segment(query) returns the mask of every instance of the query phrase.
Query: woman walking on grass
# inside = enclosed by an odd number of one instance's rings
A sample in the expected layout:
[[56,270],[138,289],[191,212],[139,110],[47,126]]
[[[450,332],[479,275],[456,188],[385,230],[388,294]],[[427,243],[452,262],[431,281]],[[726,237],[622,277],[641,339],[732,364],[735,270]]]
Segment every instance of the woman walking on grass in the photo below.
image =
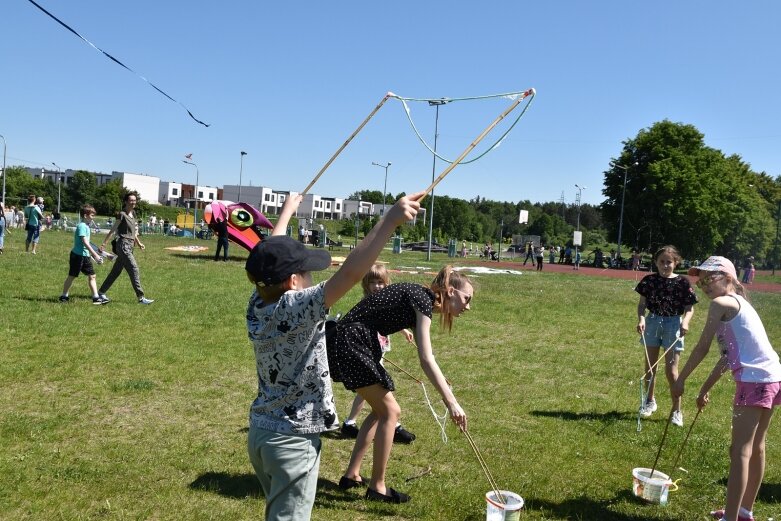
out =
[[124,198],[124,208],[103,241],[100,249],[102,253],[112,235],[116,235],[114,252],[117,256],[112,269],[99,289],[99,296],[104,304],[111,301],[106,294],[124,268],[127,272],[139,303],[145,305],[152,304],[154,300],[146,298],[140,280],[140,272],[133,253],[134,245],[138,245],[143,251],[145,247],[138,237],[138,227],[134,210],[137,204],[137,194],[129,191]]

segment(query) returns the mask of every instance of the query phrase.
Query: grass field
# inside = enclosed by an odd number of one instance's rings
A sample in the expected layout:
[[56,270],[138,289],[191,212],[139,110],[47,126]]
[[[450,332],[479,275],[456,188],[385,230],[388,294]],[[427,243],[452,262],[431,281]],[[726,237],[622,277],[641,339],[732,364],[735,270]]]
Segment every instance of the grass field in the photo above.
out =
[[[107,306],[92,306],[83,276],[74,283],[69,304],[58,303],[72,239],[70,232],[43,232],[38,256],[24,254],[22,232],[6,238],[5,254],[0,257],[2,360],[0,367],[0,520],[159,520],[262,519],[264,501],[246,454],[247,411],[257,389],[253,355],[245,332],[245,305],[252,289],[243,272],[244,251],[233,245],[231,263],[212,262],[214,243],[166,237],[145,237],[146,252],[136,251],[147,296],[157,300],[151,307],[137,304],[126,275],[117,280]],[[523,275],[474,275],[475,293],[472,310],[456,322],[452,334],[433,332],[434,353],[469,418],[469,430],[500,487],[520,494],[527,501],[523,520],[702,520],[710,509],[722,506],[726,479],[733,384],[726,375],[712,393],[712,404],[700,415],[680,464],[688,473],[670,468],[694,414],[694,393],[716,359],[713,351],[691,379],[685,399],[685,429],[671,427],[658,468],[683,480],[666,507],[644,504],[631,494],[631,468],[653,465],[670,402],[666,383],[659,384],[659,411],[635,430],[643,356],[635,331],[635,281],[524,271]],[[419,437],[412,445],[394,447],[389,466],[388,484],[414,496],[409,505],[389,506],[365,502],[358,493],[340,491],[337,486],[354,443],[326,434],[314,520],[485,520],[485,494],[490,487],[465,437],[449,424],[445,444],[416,384],[393,368],[405,426]],[[757,520],[781,516],[781,432],[771,425],[766,479],[756,509]],[[754,293],[750,296],[776,345],[781,341],[781,293]],[[424,253],[383,254],[391,268],[418,267],[434,272],[449,260],[443,255],[426,264]],[[396,336],[389,358],[414,374],[421,375],[414,350]],[[708,302],[701,293],[687,346],[690,350],[700,333]],[[192,254],[165,250],[166,245],[209,244],[208,253]],[[341,418],[347,413],[353,395],[334,384]],[[394,281],[430,282],[430,274],[394,274]],[[346,312],[361,296],[356,288],[332,312]],[[97,267],[99,284],[109,267]]]

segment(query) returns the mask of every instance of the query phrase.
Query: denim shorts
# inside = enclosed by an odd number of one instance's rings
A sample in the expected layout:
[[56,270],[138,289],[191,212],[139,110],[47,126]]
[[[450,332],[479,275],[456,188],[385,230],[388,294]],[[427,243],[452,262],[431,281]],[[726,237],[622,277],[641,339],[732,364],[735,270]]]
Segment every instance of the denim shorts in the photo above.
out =
[[[659,316],[652,313],[645,318],[645,345],[651,347],[660,347],[666,351],[674,343],[673,351],[680,354],[684,349],[684,340],[680,333],[680,328],[682,320],[682,316]],[[641,337],[641,343],[644,341]]]

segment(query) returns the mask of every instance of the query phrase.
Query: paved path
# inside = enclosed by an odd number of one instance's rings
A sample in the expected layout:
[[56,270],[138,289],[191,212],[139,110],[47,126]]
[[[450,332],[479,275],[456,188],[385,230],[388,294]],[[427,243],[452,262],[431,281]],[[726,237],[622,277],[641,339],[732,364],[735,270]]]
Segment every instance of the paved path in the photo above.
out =
[[[548,264],[547,262],[543,264],[543,272],[567,273],[576,276],[597,276],[619,278],[629,280],[639,280],[650,272],[644,271],[636,271],[617,269],[600,269],[591,267],[581,266],[579,270],[574,270],[571,265],[559,264]],[[513,261],[508,260],[496,261],[485,261],[474,258],[469,258],[465,259],[458,259],[459,263],[466,264],[481,265],[511,269],[532,271],[537,269],[529,263],[524,267],[521,259]],[[748,286],[749,292],[753,291],[781,293],[781,284],[771,283],[754,283]]]

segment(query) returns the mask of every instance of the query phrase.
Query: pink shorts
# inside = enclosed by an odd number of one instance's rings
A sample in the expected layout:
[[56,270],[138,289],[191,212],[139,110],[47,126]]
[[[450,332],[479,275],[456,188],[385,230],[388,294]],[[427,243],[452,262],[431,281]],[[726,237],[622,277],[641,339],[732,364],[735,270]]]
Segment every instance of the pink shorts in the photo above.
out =
[[748,382],[736,382],[736,391],[733,405],[738,406],[758,407],[770,409],[770,408],[781,405],[781,382],[762,383]]

